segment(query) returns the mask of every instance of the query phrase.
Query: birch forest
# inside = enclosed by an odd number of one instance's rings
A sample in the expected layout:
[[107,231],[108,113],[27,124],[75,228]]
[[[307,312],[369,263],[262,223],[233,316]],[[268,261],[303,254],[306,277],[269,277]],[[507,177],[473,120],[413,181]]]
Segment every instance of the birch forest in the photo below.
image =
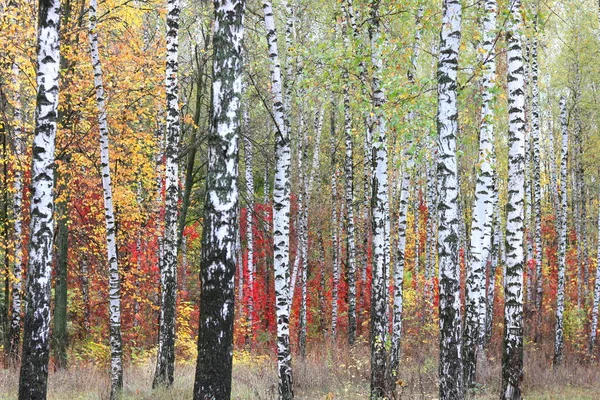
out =
[[245,399],[441,399],[600,399],[600,92],[600,0],[0,0],[0,399],[183,399],[206,400]]

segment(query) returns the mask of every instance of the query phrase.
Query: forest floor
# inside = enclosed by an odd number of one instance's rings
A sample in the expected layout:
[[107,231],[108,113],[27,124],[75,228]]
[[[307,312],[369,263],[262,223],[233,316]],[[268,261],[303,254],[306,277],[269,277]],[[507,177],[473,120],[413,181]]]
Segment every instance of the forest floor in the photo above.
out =
[[[294,358],[294,381],[296,398],[313,400],[324,399],[368,399],[369,373],[369,360],[367,346],[361,346],[357,350],[338,352],[326,349],[313,348],[305,360]],[[526,399],[547,400],[557,400],[600,399],[600,368],[595,364],[567,357],[563,366],[555,370],[551,367],[551,360],[539,349],[535,352],[526,352],[525,359],[524,395]],[[195,363],[178,363],[174,386],[169,390],[151,390],[154,359],[126,367],[124,375],[124,399],[141,400],[192,399]],[[246,352],[236,352],[234,363],[232,399],[275,399],[277,394],[276,362],[268,356],[252,356]],[[50,372],[48,398],[58,400],[107,399],[109,381],[106,369],[88,365],[73,365],[68,371]],[[428,348],[413,355],[405,355],[398,383],[403,386],[395,399],[437,399],[437,360],[429,354]],[[480,378],[481,384],[469,394],[471,399],[498,399],[500,381],[500,359],[495,356],[482,361]],[[0,370],[0,399],[17,399],[18,372],[9,370]]]

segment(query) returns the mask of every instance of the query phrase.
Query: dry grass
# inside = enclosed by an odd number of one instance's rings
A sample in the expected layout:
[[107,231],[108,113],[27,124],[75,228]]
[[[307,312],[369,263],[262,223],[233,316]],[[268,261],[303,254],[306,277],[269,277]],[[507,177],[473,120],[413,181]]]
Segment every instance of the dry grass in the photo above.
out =
[[[336,350],[318,344],[311,346],[306,360],[294,359],[294,374],[296,399],[368,399],[369,364],[368,345],[362,343],[351,351],[342,344]],[[581,362],[574,358],[567,357],[563,366],[555,370],[551,366],[551,359],[543,354],[550,354],[547,349],[538,348],[536,352],[527,352],[525,359],[525,371],[524,390],[527,398],[540,400],[561,399],[600,399],[600,369],[596,364]],[[233,379],[233,399],[246,399],[268,400],[277,398],[276,361],[267,356],[253,356],[245,352],[239,352],[235,357]],[[168,390],[151,390],[154,360],[139,364],[125,369],[124,399],[148,400],[191,399],[194,376],[194,363],[182,363],[177,366],[174,386]],[[69,371],[50,372],[48,398],[58,400],[107,399],[108,375],[105,369],[89,366],[75,365]],[[437,362],[434,348],[422,348],[417,351],[405,352],[401,373],[399,379],[403,386],[396,399],[437,399]],[[469,393],[471,399],[498,399],[500,381],[500,358],[495,354],[482,361],[480,380],[481,384]],[[0,399],[16,399],[18,376],[16,371],[0,370]]]

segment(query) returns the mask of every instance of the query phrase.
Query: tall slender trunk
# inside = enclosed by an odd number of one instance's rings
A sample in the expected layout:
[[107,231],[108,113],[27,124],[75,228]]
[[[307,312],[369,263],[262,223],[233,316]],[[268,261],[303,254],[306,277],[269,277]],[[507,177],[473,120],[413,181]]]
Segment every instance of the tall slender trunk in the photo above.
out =
[[[193,188],[195,171],[194,170],[196,155],[198,146],[196,142],[197,138],[198,130],[194,129],[192,133],[190,142],[191,144],[187,157],[185,170],[184,189],[181,201],[181,209],[179,217],[178,238],[177,248],[181,250],[183,238],[183,234],[187,221],[187,215],[190,203],[191,192]],[[201,63],[198,64],[195,105],[194,118],[194,125],[199,126],[202,113],[202,107],[205,94],[205,70],[208,63],[204,57]],[[206,37],[204,53],[206,53],[211,39]],[[196,47],[195,52],[196,57],[198,60],[198,50]]]
[[386,252],[389,247],[389,209],[388,186],[388,163],[386,121],[382,111],[385,100],[381,79],[383,62],[381,58],[379,0],[371,0],[370,5],[370,16],[369,33],[371,49],[371,59],[373,66],[372,86],[373,98],[373,115],[371,119],[373,136],[371,153],[372,157],[372,207],[373,259],[371,301],[371,378],[370,382],[371,398],[384,397],[386,393],[387,363],[387,351],[385,345],[387,338],[387,275],[389,256]]
[[[406,235],[407,227],[407,219],[411,177],[414,167],[414,162],[412,158],[412,136],[406,144],[404,154],[403,167],[400,179],[400,191],[398,204],[397,231],[398,239],[393,273],[394,287],[392,334],[392,343],[390,351],[388,391],[395,393],[400,359],[403,310],[403,289],[404,271],[406,264],[405,252],[407,239]],[[409,83],[414,84],[417,66],[418,47],[421,36],[421,20],[424,10],[421,4],[416,17],[416,30],[411,57],[411,63],[408,74]],[[407,121],[410,129],[416,129],[412,126],[416,114],[411,110],[407,116]],[[415,265],[415,277],[419,269]]]
[[100,136],[101,164],[101,170],[104,201],[106,232],[107,257],[109,265],[109,317],[110,323],[109,328],[111,363],[111,373],[110,377],[111,383],[110,396],[111,400],[119,398],[122,390],[123,382],[121,318],[120,278],[118,267],[118,259],[116,243],[116,228],[113,201],[109,153],[108,124],[105,103],[102,70],[98,47],[98,37],[96,29],[97,19],[97,0],[91,0],[89,11],[89,34],[90,50],[94,75],[94,82],[96,90],[96,98],[98,113],[98,123]]
[[560,219],[558,236],[559,238],[558,261],[557,296],[556,321],[553,365],[557,366],[562,363],[564,342],[564,332],[563,332],[565,297],[565,279],[566,261],[567,239],[567,171],[568,149],[568,129],[566,100],[563,95],[560,100],[560,109],[561,113],[560,117],[562,136],[560,183],[560,207],[558,214]]
[[[364,300],[367,296],[367,283],[368,245],[369,241],[372,235],[371,217],[372,189],[372,178],[373,174],[372,167],[373,125],[370,121],[370,116],[367,110],[363,116],[365,127],[365,139],[363,143],[363,173],[364,177],[363,188],[363,193],[364,199],[363,210],[364,236],[363,241],[364,243],[361,264],[362,265],[361,274],[362,287],[361,294]],[[346,16],[352,28],[352,36],[358,49],[356,55],[360,60],[364,56],[363,51],[362,40],[360,37],[360,31],[354,15],[353,0],[346,0]],[[370,95],[367,91],[368,84],[367,69],[365,63],[361,60],[358,67],[362,90],[362,95],[366,98]]]
[[502,228],[500,216],[500,210],[498,189],[496,184],[496,190],[494,196],[494,202],[493,206],[494,210],[493,223],[493,241],[491,246],[491,250],[489,258],[489,265],[487,286],[486,309],[485,340],[485,345],[489,344],[491,340],[493,326],[496,277],[497,268],[500,261],[500,249],[502,238]]
[[[343,73],[343,96],[344,130],[345,149],[344,170],[345,180],[344,195],[347,213],[347,250],[348,266],[347,271],[348,299],[348,342],[350,346],[354,345],[356,338],[357,324],[356,301],[356,250],[354,216],[354,162],[353,157],[354,145],[352,135],[352,117],[350,105],[350,97],[349,88],[350,82],[348,68],[344,68]],[[345,3],[341,3],[343,27],[344,43],[348,49],[350,46],[348,32],[348,18]]]
[[15,92],[13,97],[14,105],[14,113],[13,117],[14,121],[13,135],[14,147],[14,155],[16,162],[14,169],[13,184],[13,233],[14,247],[13,278],[11,288],[11,302],[9,336],[9,347],[7,350],[9,360],[15,365],[17,365],[19,354],[19,349],[21,329],[22,295],[23,287],[22,283],[23,275],[23,267],[22,269],[23,255],[22,221],[23,217],[22,209],[23,203],[23,174],[25,146],[25,139],[22,133],[23,117],[21,107],[19,68],[15,61],[12,66],[13,78],[13,83]]
[[[425,272],[425,294],[430,306],[433,307],[434,289],[434,284],[433,279],[435,272],[437,247],[436,230],[436,221],[437,215],[436,208],[436,204],[438,200],[437,185],[437,178],[435,168],[435,160],[434,156],[430,156],[426,163],[426,174],[427,184],[426,191],[427,213],[426,225]],[[433,141],[428,141],[429,154],[433,155],[435,151]]]
[[277,322],[277,349],[278,353],[279,395],[282,400],[293,399],[293,391],[289,323],[289,315],[288,302],[290,286],[289,255],[290,205],[290,167],[291,161],[290,138],[285,122],[285,111],[282,94],[282,81],[275,23],[272,6],[270,0],[263,0],[264,19],[267,33],[267,39],[269,50],[271,77],[271,87],[276,140],[276,168],[274,180],[273,199],[273,230],[276,310]]
[[[413,162],[405,159],[405,164],[402,172],[397,225],[398,239],[394,272],[394,289],[392,335],[392,343],[390,352],[389,369],[390,378],[388,384],[390,391],[394,392],[399,371],[402,329],[403,305],[403,289],[404,271],[406,263],[405,251],[406,249],[406,239],[408,207],[410,179],[410,171],[413,166]],[[410,153],[405,156],[411,157]]]
[[[55,296],[52,336],[52,344],[54,352],[56,368],[61,369],[67,368],[67,346],[68,342],[67,329],[67,300],[68,294],[67,290],[68,246],[68,236],[69,232],[68,219],[68,212],[69,196],[64,194],[67,190],[67,182],[63,181],[59,189],[64,200],[60,201],[55,200],[57,216],[56,253]],[[65,175],[61,176],[56,172],[57,181],[68,179]]]
[[[303,205],[301,208],[301,222],[302,234],[300,238],[300,255],[302,260],[301,291],[301,299],[299,335],[299,352],[302,357],[305,357],[307,329],[307,288],[308,270],[309,266],[308,261],[308,214],[310,203],[313,179],[319,164],[320,143],[323,123],[323,112],[317,112],[314,126],[316,139],[315,140],[313,155],[313,162],[307,177],[306,173],[302,174],[303,183],[302,184],[301,193],[304,199]],[[302,156],[306,162],[308,147],[304,128],[303,117],[300,120],[300,129],[304,143]],[[303,96],[303,91],[300,95]]]
[[494,185],[494,129],[493,120],[494,114],[493,103],[496,69],[494,44],[496,32],[496,13],[497,9],[496,0],[486,0],[484,5],[485,9],[485,17],[483,25],[483,43],[481,49],[481,55],[483,59],[482,96],[481,121],[479,140],[479,158],[472,216],[469,260],[466,281],[466,303],[465,310],[466,314],[464,334],[464,371],[465,387],[472,387],[477,377],[477,361],[478,353],[482,351],[485,331],[486,303],[485,296],[486,270],[492,239],[492,222],[495,186]]
[[332,100],[331,119],[331,171],[332,175],[331,179],[332,193],[331,224],[332,246],[332,309],[331,330],[332,338],[334,342],[337,335],[338,309],[338,302],[340,275],[340,264],[341,254],[339,254],[339,246],[338,217],[338,198],[337,181],[338,175],[337,171],[336,148],[337,144],[335,134],[335,108]]
[[[302,137],[300,147],[298,151],[299,160],[298,165],[300,169],[298,208],[299,220],[299,253],[297,256],[302,260],[301,271],[301,298],[299,322],[299,335],[298,344],[300,356],[304,358],[306,354],[307,320],[307,307],[306,298],[307,294],[308,260],[307,244],[308,226],[308,199],[307,186],[308,178],[306,172],[302,166],[306,160],[307,154],[307,135],[304,126],[304,115],[300,111],[299,122],[299,130]],[[301,91],[299,95],[303,96],[305,92]]]
[[83,326],[85,334],[88,335],[90,332],[90,320],[91,310],[89,298],[89,276],[88,263],[85,257],[81,262],[81,276],[82,296],[82,300],[84,304],[84,321]]
[[179,170],[178,161],[178,151],[180,136],[180,125],[178,79],[178,38],[180,6],[179,0],[168,0],[167,12],[166,55],[166,140],[165,153],[166,157],[165,184],[166,193],[164,221],[164,249],[160,272],[161,278],[161,309],[156,370],[153,381],[154,388],[164,385],[168,387],[172,385],[175,365],[175,336],[176,314],[177,279],[178,231]]
[[248,322],[250,329],[250,336],[252,337],[254,317],[254,240],[253,232],[254,206],[254,185],[253,162],[253,151],[250,139],[250,124],[247,107],[243,110],[244,142],[245,168],[245,174],[247,197],[246,237],[247,259],[247,272],[248,276],[247,285],[248,292],[247,297],[248,298],[247,311]]
[[524,262],[526,284],[526,288],[525,292],[527,297],[524,306],[529,314],[533,306],[534,298],[533,293],[534,291],[533,272],[530,267],[530,262],[533,258],[533,237],[531,229],[532,213],[531,214],[532,198],[531,161],[532,147],[531,132],[532,128],[531,119],[531,98],[530,94],[531,78],[531,44],[524,35],[522,43],[523,47],[523,60],[524,78],[525,104],[524,109],[525,117],[524,156],[524,223],[526,250]]
[[[593,356],[597,334],[598,318],[598,312],[600,301],[600,261],[597,261],[595,278],[594,291],[590,332],[589,345],[589,354]],[[598,234],[597,260],[600,260],[600,209],[599,207],[598,216]]]
[[543,251],[542,244],[542,224],[541,201],[542,194],[541,189],[540,129],[540,105],[539,82],[538,48],[537,25],[537,18],[536,16],[535,25],[536,35],[533,39],[531,52],[532,68],[532,98],[531,107],[532,111],[531,115],[532,123],[532,158],[533,178],[532,199],[534,223],[533,240],[534,244],[535,264],[535,309],[536,317],[534,341],[539,341],[542,312],[542,299],[543,287],[542,264]]
[[458,275],[459,251],[458,179],[456,149],[458,130],[457,79],[458,56],[461,34],[461,22],[462,6],[460,0],[444,0],[437,75],[438,81],[438,106],[437,119],[438,141],[437,160],[438,200],[437,205],[439,226],[438,231],[439,293],[439,314],[440,332],[439,393],[441,399],[458,399],[464,397],[463,384],[462,343],[460,299],[460,279]]
[[39,1],[39,16],[37,32],[38,43],[37,52],[37,88],[31,176],[30,236],[28,256],[27,277],[22,355],[19,383],[19,400],[40,399],[46,398],[49,353],[50,295],[51,272],[54,230],[53,208],[54,174],[54,155],[57,124],[59,65],[60,55],[59,48],[60,2],[56,0]]
[[524,79],[521,34],[522,25],[520,0],[511,0],[511,15],[507,29],[508,41],[508,86],[509,118],[508,141],[509,145],[508,162],[508,191],[506,225],[506,265],[504,321],[504,346],[502,364],[502,399],[520,399],[523,374],[523,306],[524,234],[525,170],[524,161],[525,157],[524,140],[526,135],[524,122],[525,118],[525,84]]
[[240,117],[242,89],[242,47],[244,32],[245,0],[216,0],[214,18],[212,84],[212,118],[209,136],[208,163],[200,275],[201,281],[199,332],[198,339],[198,354],[193,395],[194,400],[231,398],[234,307],[234,280],[236,264],[236,241],[239,227],[237,222],[239,194],[238,189],[238,144],[241,127]]

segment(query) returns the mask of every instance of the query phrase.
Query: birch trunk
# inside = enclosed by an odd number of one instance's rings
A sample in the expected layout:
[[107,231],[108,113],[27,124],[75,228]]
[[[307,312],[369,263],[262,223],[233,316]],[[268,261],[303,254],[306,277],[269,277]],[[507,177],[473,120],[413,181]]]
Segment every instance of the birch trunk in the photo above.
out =
[[9,360],[15,365],[17,365],[19,354],[19,349],[21,329],[22,293],[23,289],[22,285],[23,273],[22,263],[23,261],[23,252],[22,223],[23,215],[22,211],[23,201],[23,173],[25,146],[25,139],[22,133],[23,117],[21,107],[19,68],[17,64],[13,63],[12,69],[13,75],[13,84],[15,92],[13,99],[14,103],[14,126],[13,130],[14,152],[16,163],[14,170],[13,185],[13,227],[14,249],[13,274],[14,278],[11,287],[11,308],[9,334],[9,347],[7,350]]
[[54,155],[57,124],[59,65],[60,59],[59,44],[60,4],[58,0],[45,0],[39,2],[39,16],[37,32],[38,45],[37,50],[37,90],[35,116],[35,131],[33,143],[31,179],[30,234],[28,257],[27,276],[22,355],[19,383],[19,400],[42,399],[46,397],[49,354],[50,296],[52,253],[54,231],[53,211],[54,207],[53,193],[54,189]]
[[332,306],[331,335],[334,342],[337,335],[338,305],[338,301],[340,274],[340,261],[339,246],[338,223],[338,204],[337,181],[336,143],[335,132],[335,112],[332,100],[331,119],[331,170],[332,176],[331,180],[332,190],[332,211],[331,223],[332,245]]
[[494,312],[495,289],[496,283],[496,274],[500,259],[500,249],[502,238],[502,229],[500,215],[500,211],[498,189],[496,188],[494,199],[493,236],[493,240],[489,257],[490,261],[490,265],[488,275],[486,308],[485,345],[490,343],[492,335]]
[[439,375],[439,389],[440,399],[459,399],[464,397],[463,384],[462,343],[460,299],[460,278],[457,273],[459,260],[458,239],[459,235],[458,194],[459,189],[457,168],[456,143],[458,132],[457,76],[458,59],[461,33],[461,22],[462,6],[460,0],[444,0],[437,75],[438,81],[438,105],[437,120],[438,140],[437,161],[438,201],[437,205],[439,226],[438,231],[439,298],[440,348]]
[[101,63],[98,47],[97,22],[97,0],[91,0],[89,11],[89,38],[96,93],[96,98],[98,113],[98,122],[100,137],[102,187],[103,186],[106,231],[107,257],[109,265],[109,314],[110,324],[109,329],[111,361],[111,385],[110,396],[111,400],[119,398],[122,390],[123,382],[121,319],[120,279],[118,267],[116,241],[116,229],[114,212],[109,153],[108,124],[106,111]]
[[198,353],[193,396],[194,400],[231,398],[234,307],[234,282],[236,263],[236,242],[239,228],[236,217],[239,213],[238,172],[239,138],[241,127],[240,117],[242,89],[242,48],[244,33],[245,0],[216,0],[213,31],[212,108],[211,126],[209,136],[208,163],[200,275],[201,281],[199,332],[198,341]]
[[522,398],[521,385],[523,374],[523,312],[524,228],[525,160],[526,156],[524,146],[526,132],[524,123],[525,117],[525,79],[523,71],[523,54],[521,36],[522,23],[521,18],[521,0],[511,0],[511,15],[508,26],[508,86],[509,120],[508,141],[509,145],[508,162],[508,191],[506,225],[506,274],[505,278],[504,341],[502,368],[502,399],[518,399]]
[[[302,174],[303,179],[301,193],[304,199],[302,209],[301,217],[302,234],[300,240],[300,253],[302,261],[301,288],[300,331],[299,338],[299,351],[302,357],[305,357],[307,329],[307,290],[308,268],[308,212],[310,205],[312,186],[315,173],[318,168],[319,162],[320,143],[323,121],[323,113],[317,112],[315,120],[315,134],[316,136],[314,148],[313,162],[308,175]],[[302,133],[304,143],[302,156],[304,159],[303,163],[306,162],[308,147],[303,121],[301,117],[300,122],[300,130]],[[300,96],[304,96],[303,91]]]
[[481,55],[483,59],[482,98],[481,121],[479,140],[479,158],[472,216],[470,246],[470,251],[466,282],[466,315],[464,335],[464,378],[466,387],[472,387],[477,377],[477,356],[482,350],[485,328],[486,307],[485,292],[486,277],[485,273],[491,245],[493,208],[495,187],[494,186],[494,129],[493,120],[494,116],[493,101],[496,69],[494,45],[496,33],[496,13],[497,9],[496,0],[486,0],[484,4],[485,14],[483,25],[483,43],[481,49]]
[[[390,353],[389,370],[390,378],[388,383],[390,391],[395,393],[400,359],[402,328],[403,306],[403,283],[406,260],[405,254],[407,238],[406,239],[408,206],[410,193],[410,177],[414,167],[411,151],[412,145],[412,138],[405,144],[406,148],[404,152],[404,167],[401,174],[400,183],[400,194],[398,208],[397,230],[398,238],[396,253],[396,261],[394,264],[394,289],[392,333],[392,343]],[[423,7],[421,4],[416,17],[416,30],[411,57],[411,63],[408,74],[409,83],[414,84],[417,66],[418,48],[421,35],[421,26],[420,22],[423,15]],[[414,121],[415,115],[411,110],[406,118],[409,125],[409,129],[414,129],[412,125]],[[418,266],[416,266],[414,275],[417,276],[418,270]]]
[[564,342],[564,334],[563,329],[564,317],[563,317],[565,302],[565,279],[566,261],[567,239],[567,171],[568,149],[568,129],[566,100],[563,95],[560,100],[560,107],[561,113],[560,117],[562,136],[560,183],[560,208],[558,212],[560,218],[558,235],[559,235],[558,263],[557,300],[554,352],[553,365],[557,366],[562,363]]
[[243,112],[243,122],[245,130],[244,141],[245,167],[245,173],[247,196],[246,241],[247,255],[247,263],[248,279],[247,283],[248,295],[248,303],[247,308],[248,318],[248,322],[250,329],[250,336],[252,337],[254,317],[254,238],[253,234],[254,204],[254,186],[253,163],[253,151],[250,139],[250,127],[247,107]]
[[82,298],[84,305],[84,323],[83,325],[86,336],[90,331],[90,313],[91,315],[89,296],[89,274],[87,260],[88,259],[84,258],[81,263],[81,278],[82,294]]
[[175,363],[175,337],[177,282],[178,228],[179,171],[178,162],[178,152],[180,133],[180,128],[178,78],[178,38],[180,6],[179,0],[169,0],[167,9],[166,62],[166,143],[165,151],[166,159],[166,173],[165,186],[166,192],[164,224],[164,258],[161,264],[161,311],[158,342],[157,364],[152,387],[167,386],[172,386]]
[[[352,135],[352,117],[350,105],[350,97],[349,88],[350,82],[348,69],[346,67],[343,72],[343,95],[344,129],[345,149],[344,170],[345,180],[344,195],[347,213],[347,246],[348,268],[347,285],[348,283],[348,342],[350,346],[354,345],[356,338],[357,325],[356,304],[356,249],[355,236],[354,213],[354,162],[353,157],[354,145]],[[346,47],[350,46],[347,29],[348,21],[346,9],[344,2],[341,3],[342,11],[344,43]]]
[[533,39],[531,52],[532,68],[532,78],[531,76],[532,90],[531,116],[532,122],[532,159],[533,177],[532,200],[534,223],[533,237],[535,261],[535,310],[536,316],[534,340],[537,342],[539,338],[539,332],[541,324],[543,279],[542,272],[542,260],[543,254],[542,241],[541,178],[540,139],[540,105],[539,82],[538,48],[537,27],[537,18],[535,24],[536,35]]
[[[299,353],[303,359],[306,354],[307,320],[307,289],[308,267],[308,218],[309,196],[307,188],[307,183],[310,178],[306,176],[306,173],[302,172],[301,189],[301,194],[304,200],[302,207],[299,207],[301,228],[300,243],[300,255],[302,262],[301,289],[301,298],[299,336]],[[303,145],[301,151],[301,156],[304,162],[307,156],[307,136],[305,132],[303,119],[301,113],[300,128],[303,139]]]
[[[372,178],[373,174],[372,167],[373,126],[370,120],[369,112],[365,112],[363,118],[365,125],[365,140],[363,143],[363,172],[364,178],[363,187],[364,205],[363,210],[364,232],[364,244],[362,259],[361,279],[362,283],[362,295],[365,299],[367,295],[367,276],[368,252],[367,247],[372,234],[372,227],[370,222],[371,218],[372,186]],[[353,4],[353,0],[346,0],[346,15],[352,29],[352,36],[358,48],[357,56],[362,60],[363,54],[362,41],[360,38],[360,31],[356,22]],[[359,78],[362,84],[362,95],[366,98],[368,97],[367,88],[368,83],[367,70],[364,61],[359,61]]]
[[[426,170],[427,186],[426,193],[427,207],[425,257],[425,277],[426,281],[425,286],[425,292],[428,303],[433,307],[434,287],[433,277],[435,272],[437,245],[437,241],[435,237],[436,233],[436,219],[437,215],[436,208],[437,197],[438,198],[436,189],[437,181],[434,159],[432,155],[427,162]],[[434,154],[433,142],[428,145],[430,149],[430,154]]]
[[387,275],[389,256],[386,252],[389,247],[389,215],[387,134],[383,107],[385,99],[381,81],[383,62],[381,58],[379,0],[371,0],[370,5],[370,17],[369,32],[373,73],[371,86],[373,94],[373,108],[372,128],[373,136],[371,153],[372,157],[372,203],[373,261],[371,297],[371,377],[370,382],[371,398],[385,397],[386,392],[387,351],[385,345],[387,338]]
[[269,51],[271,79],[271,89],[275,127],[276,143],[276,166],[273,193],[273,224],[275,287],[277,330],[277,342],[279,386],[279,397],[284,400],[293,399],[293,389],[289,325],[289,317],[288,302],[290,286],[289,255],[290,205],[290,166],[291,162],[290,139],[285,122],[285,112],[282,94],[282,81],[275,23],[271,1],[265,0],[263,4],[264,18],[267,34],[267,40]]
[[[598,312],[600,301],[600,269],[598,266],[600,265],[600,261],[597,261],[595,280],[591,322],[589,344],[589,352],[592,356],[594,352],[597,334],[598,318]],[[597,260],[600,260],[600,209],[599,207],[598,222],[598,241]]]
[[[68,265],[68,237],[69,233],[68,220],[68,213],[69,195],[65,193],[67,190],[66,174],[61,175],[56,171],[57,182],[61,182],[55,201],[57,230],[56,228],[56,250],[54,304],[52,335],[52,345],[56,369],[67,369],[67,343],[68,339],[67,328],[67,312],[68,294],[67,279],[68,273],[67,269]],[[64,199],[59,201],[60,196]]]

